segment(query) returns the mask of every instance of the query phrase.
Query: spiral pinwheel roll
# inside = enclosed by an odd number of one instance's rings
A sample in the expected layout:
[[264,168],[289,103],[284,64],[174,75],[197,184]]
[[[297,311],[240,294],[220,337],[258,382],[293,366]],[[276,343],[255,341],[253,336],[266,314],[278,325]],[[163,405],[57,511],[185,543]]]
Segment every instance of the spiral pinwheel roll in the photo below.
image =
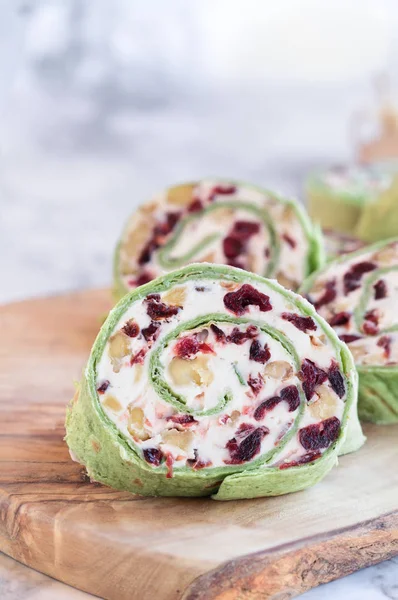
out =
[[93,347],[80,389],[71,405],[67,419],[67,442],[75,459],[84,464],[91,478],[114,487],[146,495],[214,496],[218,499],[245,498],[281,494],[305,488],[320,480],[336,463],[338,453],[355,449],[363,440],[356,412],[357,378],[351,355],[332,330],[307,301],[276,283],[231,267],[202,264],[195,264],[159,278],[125,296],[109,315]]
[[392,167],[367,167],[356,165],[349,166],[337,166],[325,171],[310,175],[306,182],[305,188],[307,199],[308,212],[311,218],[325,229],[329,229],[355,236],[365,240],[368,238],[358,235],[357,229],[362,213],[367,206],[375,202],[380,194],[391,186],[393,180]]
[[330,263],[326,267],[309,278],[304,284],[301,291],[335,330],[342,341],[346,342],[353,355],[359,374],[359,414],[361,418],[379,423],[398,422],[398,240],[394,239],[386,242],[380,242],[344,256]]
[[194,262],[205,262],[232,265],[268,277],[274,277],[288,289],[296,289],[309,274],[323,263],[322,245],[318,239],[318,230],[313,228],[304,210],[295,202],[249,184],[221,180],[209,179],[172,187],[157,195],[138,209],[130,218],[115,253],[114,270],[115,296],[119,298],[132,289],[149,281],[162,274]]

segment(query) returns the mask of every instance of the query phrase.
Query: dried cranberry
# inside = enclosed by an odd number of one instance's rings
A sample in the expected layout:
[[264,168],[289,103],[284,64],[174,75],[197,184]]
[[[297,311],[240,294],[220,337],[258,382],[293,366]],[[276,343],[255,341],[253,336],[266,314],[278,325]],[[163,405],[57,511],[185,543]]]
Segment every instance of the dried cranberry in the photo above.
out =
[[257,340],[253,340],[250,347],[250,352],[249,354],[250,360],[263,364],[270,359],[271,355],[269,348],[267,344],[264,345],[264,348],[262,348],[260,342]]
[[147,350],[143,348],[141,350],[131,357],[130,361],[130,365],[139,364],[143,364]]
[[110,384],[109,380],[105,380],[97,389],[97,391],[99,394],[103,394],[108,388]]
[[310,425],[299,430],[299,439],[302,446],[307,450],[317,450],[329,447],[338,437],[340,430],[340,420],[336,417],[332,417],[319,423]]
[[215,324],[211,324],[210,327],[215,337],[217,342],[223,342],[226,340],[226,336],[224,332],[217,326]]
[[242,344],[249,339],[253,339],[255,337],[259,334],[257,327],[250,325],[246,331],[240,331],[238,327],[236,327],[232,330],[231,334],[227,336],[226,341],[229,343],[233,343],[237,345],[241,345]]
[[373,309],[366,312],[364,316],[364,321],[362,325],[362,329],[366,335],[375,335],[379,332],[378,324],[379,318],[375,309]]
[[285,233],[283,235],[282,233],[282,238],[287,242],[289,246],[293,249],[297,246],[296,242],[289,234]]
[[253,415],[255,420],[259,421],[262,420],[267,412],[273,410],[281,401],[280,396],[274,396],[262,402],[255,410]]
[[236,221],[232,229],[231,235],[238,238],[242,241],[246,241],[252,236],[258,233],[260,229],[259,223],[252,222],[246,221]]
[[314,305],[317,310],[323,306],[330,303],[335,299],[337,294],[336,289],[336,280],[332,280],[325,283],[325,291],[321,297],[316,301],[315,300]]
[[151,319],[157,320],[166,319],[171,317],[175,315],[179,312],[180,308],[179,306],[166,305],[166,304],[160,301],[160,294],[151,294],[146,297],[145,301],[147,304],[147,313]]
[[348,294],[356,289],[360,287],[360,281],[362,277],[365,273],[369,272],[377,268],[377,265],[368,261],[364,261],[352,266],[350,270],[346,272],[343,279],[344,283],[344,290],[345,294]]
[[209,196],[209,201],[213,201],[216,195],[230,195],[235,193],[236,191],[236,187],[235,185],[221,184],[213,187]]
[[257,396],[261,390],[263,386],[263,379],[260,373],[258,373],[257,377],[252,377],[252,375],[250,374],[247,382],[249,386],[252,390],[255,396],[256,395]]
[[295,461],[292,461],[287,463],[283,463],[279,465],[279,469],[285,469],[302,465],[313,461],[319,458],[320,458],[321,454],[320,452],[310,452],[302,456]]
[[159,466],[163,458],[163,454],[161,450],[156,448],[144,448],[143,453],[144,457],[147,462],[155,466]]
[[261,447],[261,443],[264,438],[270,431],[265,427],[260,427],[250,431],[248,435],[244,437],[242,441],[238,444],[236,438],[232,438],[227,444],[226,447],[230,453],[231,459],[225,462],[228,464],[239,464],[251,460],[254,456],[260,452]]
[[385,281],[381,279],[374,284],[374,299],[377,300],[385,298],[387,295],[387,286]]
[[132,320],[129,320],[122,328],[123,331],[127,336],[132,337],[137,337],[139,333],[140,329],[137,323]]
[[354,334],[343,334],[339,336],[340,338],[343,342],[348,344],[356,341],[362,338],[361,337],[361,336]]
[[167,417],[166,421],[172,421],[173,423],[185,426],[190,426],[198,423],[198,422],[192,415],[184,414],[177,414],[179,415],[174,415]]
[[160,332],[160,330],[161,324],[154,321],[151,321],[150,325],[142,330],[142,334],[145,339],[147,342],[156,340]]
[[155,225],[154,232],[154,236],[161,236],[168,235],[174,228],[177,223],[181,217],[181,212],[174,213],[170,212],[166,214],[166,219],[163,223]]
[[240,255],[243,249],[243,245],[240,240],[230,236],[227,236],[223,241],[223,250],[226,257],[230,259],[233,259]]
[[142,265],[149,262],[153,253],[159,246],[159,245],[154,239],[150,239],[148,243],[145,245],[140,254],[138,257],[138,261],[137,261],[139,265]]
[[377,346],[382,347],[384,351],[384,355],[385,359],[390,357],[391,349],[391,337],[386,335],[385,335],[381,337],[380,338],[377,343]]
[[238,315],[243,315],[246,311],[248,306],[253,305],[258,306],[261,312],[265,312],[273,309],[272,308],[268,296],[260,292],[250,285],[245,283],[238,291],[227,293],[224,297],[224,304],[227,309]]
[[280,396],[282,400],[287,402],[289,406],[289,412],[293,412],[299,407],[300,403],[300,399],[299,392],[296,386],[291,385],[284,388],[280,391]]
[[341,398],[345,395],[345,388],[344,379],[340,371],[338,364],[333,360],[328,372],[328,378],[332,388],[337,395]]
[[324,382],[328,377],[327,373],[323,370],[318,367],[314,362],[309,359],[305,359],[302,363],[300,373],[299,371],[299,376],[303,383],[303,389],[306,396],[307,400],[311,399],[314,393],[316,387]]
[[154,278],[148,271],[143,271],[135,280],[131,280],[129,281],[129,285],[133,285],[137,287],[138,287],[147,283],[150,281]]
[[190,337],[185,337],[179,340],[176,344],[174,348],[175,354],[179,357],[185,359],[189,358],[197,354],[199,351],[200,344],[196,336],[188,336]]
[[342,311],[342,312],[337,313],[329,320],[329,324],[333,327],[338,326],[342,326],[348,324],[351,317],[350,313]]
[[282,313],[282,319],[286,320],[293,324],[296,328],[306,333],[308,330],[314,331],[317,329],[317,325],[311,317],[302,317],[298,315],[291,313]]
[[203,205],[200,199],[194,199],[188,207],[188,212],[197,212],[202,210],[203,209]]

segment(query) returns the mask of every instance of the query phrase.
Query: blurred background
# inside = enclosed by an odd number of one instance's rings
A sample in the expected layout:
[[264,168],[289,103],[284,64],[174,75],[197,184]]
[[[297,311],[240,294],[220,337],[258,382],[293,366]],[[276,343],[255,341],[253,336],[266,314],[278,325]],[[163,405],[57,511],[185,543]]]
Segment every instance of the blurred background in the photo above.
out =
[[396,0],[222,0],[148,0],[0,0],[0,268],[1,272],[0,301],[111,283],[112,251],[125,219],[135,206],[169,183],[211,175],[245,179],[300,196],[303,177],[312,168],[355,159],[359,143],[377,134],[377,112],[381,95],[394,102],[398,61],[398,5]]

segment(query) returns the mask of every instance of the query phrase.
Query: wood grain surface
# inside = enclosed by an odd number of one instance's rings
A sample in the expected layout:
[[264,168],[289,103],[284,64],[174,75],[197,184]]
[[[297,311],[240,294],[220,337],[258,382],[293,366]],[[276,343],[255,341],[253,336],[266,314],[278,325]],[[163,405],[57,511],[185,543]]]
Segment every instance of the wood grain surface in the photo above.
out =
[[144,498],[123,493],[87,481],[82,467],[71,461],[63,439],[65,406],[74,392],[73,380],[79,378],[104,313],[111,305],[108,291],[92,291],[13,304],[0,308],[0,549],[25,564],[74,586],[109,600],[201,600],[282,600],[291,598],[313,587],[398,554],[398,427],[366,427],[368,442],[360,452],[342,458],[339,466],[314,488],[284,497],[223,503],[205,499]]

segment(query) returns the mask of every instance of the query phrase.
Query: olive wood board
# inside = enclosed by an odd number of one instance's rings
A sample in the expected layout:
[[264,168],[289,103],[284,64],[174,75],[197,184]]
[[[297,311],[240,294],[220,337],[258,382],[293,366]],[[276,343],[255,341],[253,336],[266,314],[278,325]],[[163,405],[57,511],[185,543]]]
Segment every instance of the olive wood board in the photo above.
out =
[[111,307],[111,296],[108,290],[95,290],[10,304],[0,308],[0,550],[25,564],[64,582],[108,600],[214,600],[282,600],[294,597],[311,588],[398,554],[398,426],[365,426],[368,442],[358,453],[342,457],[339,465],[320,483],[306,491],[281,497],[219,503],[210,499],[148,498],[131,495],[88,482],[82,466],[72,461],[63,440],[65,406],[74,393],[73,381],[79,378],[104,314]]

